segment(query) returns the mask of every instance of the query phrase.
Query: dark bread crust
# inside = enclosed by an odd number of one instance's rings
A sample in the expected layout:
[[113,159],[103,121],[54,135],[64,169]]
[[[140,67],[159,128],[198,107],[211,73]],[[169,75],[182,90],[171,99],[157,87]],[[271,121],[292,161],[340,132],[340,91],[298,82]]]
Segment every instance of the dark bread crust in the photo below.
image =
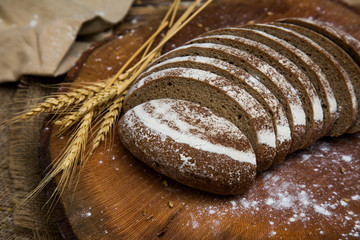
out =
[[357,111],[356,106],[357,106],[355,94],[352,83],[349,79],[349,77],[342,67],[326,50],[322,48],[310,39],[302,36],[293,31],[271,24],[260,24],[256,25],[247,25],[246,27],[263,31],[287,41],[305,53],[315,61],[322,69],[335,95],[338,106],[338,117],[331,129],[327,132],[326,136],[339,136],[345,133],[352,125],[354,123]]
[[306,18],[289,18],[285,19],[282,19],[281,22],[293,24],[305,27],[314,31],[326,37],[335,43],[339,46],[350,55],[360,68],[360,41],[354,38],[354,37],[338,28],[335,28],[328,23],[323,22]]
[[[131,109],[120,119],[119,135],[124,145],[139,159],[161,173],[191,187],[217,194],[227,195],[232,194],[240,194],[246,192],[256,177],[256,158],[249,141],[241,131],[230,122],[221,117],[216,116],[213,112],[206,108],[192,102],[175,99],[159,99],[146,102]],[[217,149],[231,152],[236,148],[236,156],[221,154]],[[153,122],[157,120],[163,122],[155,125],[148,124],[144,118]],[[158,128],[162,124],[166,125],[166,129]],[[161,113],[166,109],[165,115]],[[235,158],[240,156],[240,159]]]
[[[333,56],[341,65],[348,74],[353,85],[357,99],[358,104],[357,109],[359,109],[360,99],[360,56],[356,53],[360,51],[360,42],[350,36],[346,36],[346,33],[338,34],[334,34],[336,30],[331,30],[327,27],[324,26],[322,30],[321,26],[325,23],[317,23],[320,25],[312,25],[310,20],[306,21],[301,19],[285,19],[275,24],[281,24],[287,28],[291,29],[301,34],[310,38],[321,46]],[[346,131],[349,133],[354,133],[360,131],[360,111],[358,111],[355,123]],[[357,59],[358,65],[356,62]],[[339,37],[344,36],[341,38]]]

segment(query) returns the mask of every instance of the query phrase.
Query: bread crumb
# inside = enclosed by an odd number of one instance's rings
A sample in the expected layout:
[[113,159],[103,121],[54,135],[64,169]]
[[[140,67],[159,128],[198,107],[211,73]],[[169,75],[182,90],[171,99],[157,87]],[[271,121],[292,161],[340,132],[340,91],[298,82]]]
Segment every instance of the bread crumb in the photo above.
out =
[[200,28],[204,27],[203,26],[203,24],[199,23],[197,23],[197,26]]
[[168,204],[170,208],[173,208],[174,205],[172,201],[169,201]]
[[168,182],[165,180],[162,182],[165,187],[168,187]]
[[248,24],[252,24],[250,25],[255,24],[255,21],[254,20],[250,20],[249,22],[248,20]]

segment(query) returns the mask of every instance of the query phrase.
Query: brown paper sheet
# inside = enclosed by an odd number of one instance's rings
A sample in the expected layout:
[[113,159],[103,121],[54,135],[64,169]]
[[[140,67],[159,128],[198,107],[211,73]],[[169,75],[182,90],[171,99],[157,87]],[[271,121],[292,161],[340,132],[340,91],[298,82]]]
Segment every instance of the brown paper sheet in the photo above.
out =
[[[122,20],[128,11],[132,3],[132,0],[41,0],[34,1],[18,0],[1,0],[0,6],[0,82],[16,81],[20,76],[25,75],[56,76],[60,75],[68,71],[80,55],[91,43],[91,39],[96,39],[93,35],[100,34],[104,35],[105,30]],[[76,37],[81,36],[81,41]]]

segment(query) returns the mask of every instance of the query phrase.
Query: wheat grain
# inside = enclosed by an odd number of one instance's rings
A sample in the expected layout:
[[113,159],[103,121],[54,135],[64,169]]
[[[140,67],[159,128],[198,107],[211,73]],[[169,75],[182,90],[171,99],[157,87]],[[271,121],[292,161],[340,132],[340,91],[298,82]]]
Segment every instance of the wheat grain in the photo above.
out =
[[[124,65],[115,76],[107,81],[103,91],[98,92],[98,94],[90,96],[88,98],[79,109],[77,112],[64,116],[62,120],[55,121],[55,125],[61,125],[65,129],[71,126],[82,118],[84,114],[93,109],[102,105],[117,95],[121,94],[132,82],[140,73],[139,69],[143,70],[150,62],[160,55],[162,46],[188,22],[187,20],[192,19],[205,6],[201,6],[199,10],[189,17],[194,9],[201,1],[199,0],[193,3],[174,25],[168,32],[163,39],[155,49],[144,57],[135,66],[124,73],[122,72],[147,45],[145,52],[147,52],[157,34],[168,24],[166,20],[172,11],[169,11],[156,32],[138,50]],[[121,81],[114,85],[116,79],[125,79],[137,68],[137,74],[132,74],[131,78],[127,81]],[[171,9],[177,9],[179,1],[175,0]],[[175,16],[173,12],[172,21]],[[126,85],[126,88],[122,87]],[[206,4],[210,2],[209,0]]]
[[65,128],[67,128],[71,126],[75,123],[82,119],[82,117],[90,111],[95,110],[93,109],[98,108],[102,105],[105,104],[116,96],[121,94],[127,87],[128,85],[125,84],[125,82],[120,83],[122,84],[117,84],[112,87],[109,87],[104,89],[96,94],[89,97],[85,100],[81,106],[77,111],[64,116],[60,121],[60,119],[54,122],[55,125],[59,125]]
[[116,122],[120,114],[122,106],[122,102],[126,93],[124,91],[124,93],[121,97],[117,97],[111,104],[112,105],[108,108],[108,112],[105,114],[101,123],[98,131],[93,142],[91,152],[93,152],[100,144],[100,143],[104,141],[107,135],[110,131]]
[[56,113],[56,111],[60,111],[65,112],[68,107],[74,104],[78,104],[88,97],[90,97],[94,95],[102,89],[106,85],[103,83],[97,83],[90,85],[84,85],[80,88],[74,88],[73,91],[65,92],[61,94],[58,94],[53,97],[48,97],[45,101],[38,104],[32,107],[27,111],[16,116],[7,121],[6,123],[12,123],[16,122],[20,120],[24,120],[32,118],[44,112],[51,113]]

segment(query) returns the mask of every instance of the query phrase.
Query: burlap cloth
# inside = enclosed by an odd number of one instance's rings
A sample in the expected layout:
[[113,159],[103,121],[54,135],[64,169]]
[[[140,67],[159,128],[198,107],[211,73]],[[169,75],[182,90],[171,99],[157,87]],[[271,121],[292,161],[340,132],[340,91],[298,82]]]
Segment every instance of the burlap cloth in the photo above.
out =
[[[39,131],[44,119],[44,114],[31,120],[17,123],[9,126],[2,130],[0,138],[1,159],[0,178],[0,183],[2,187],[0,191],[0,216],[1,220],[0,227],[0,239],[61,239],[52,216],[48,217],[45,192],[41,193],[36,199],[21,207],[17,207],[27,194],[35,187],[41,178],[41,170],[39,164],[38,151]],[[36,102],[41,101],[41,97],[49,94],[52,89],[44,83],[50,82],[40,78],[23,77],[17,86],[13,84],[2,85],[0,89],[0,120],[7,120],[12,113],[26,109]],[[60,79],[50,79],[53,83]]]

